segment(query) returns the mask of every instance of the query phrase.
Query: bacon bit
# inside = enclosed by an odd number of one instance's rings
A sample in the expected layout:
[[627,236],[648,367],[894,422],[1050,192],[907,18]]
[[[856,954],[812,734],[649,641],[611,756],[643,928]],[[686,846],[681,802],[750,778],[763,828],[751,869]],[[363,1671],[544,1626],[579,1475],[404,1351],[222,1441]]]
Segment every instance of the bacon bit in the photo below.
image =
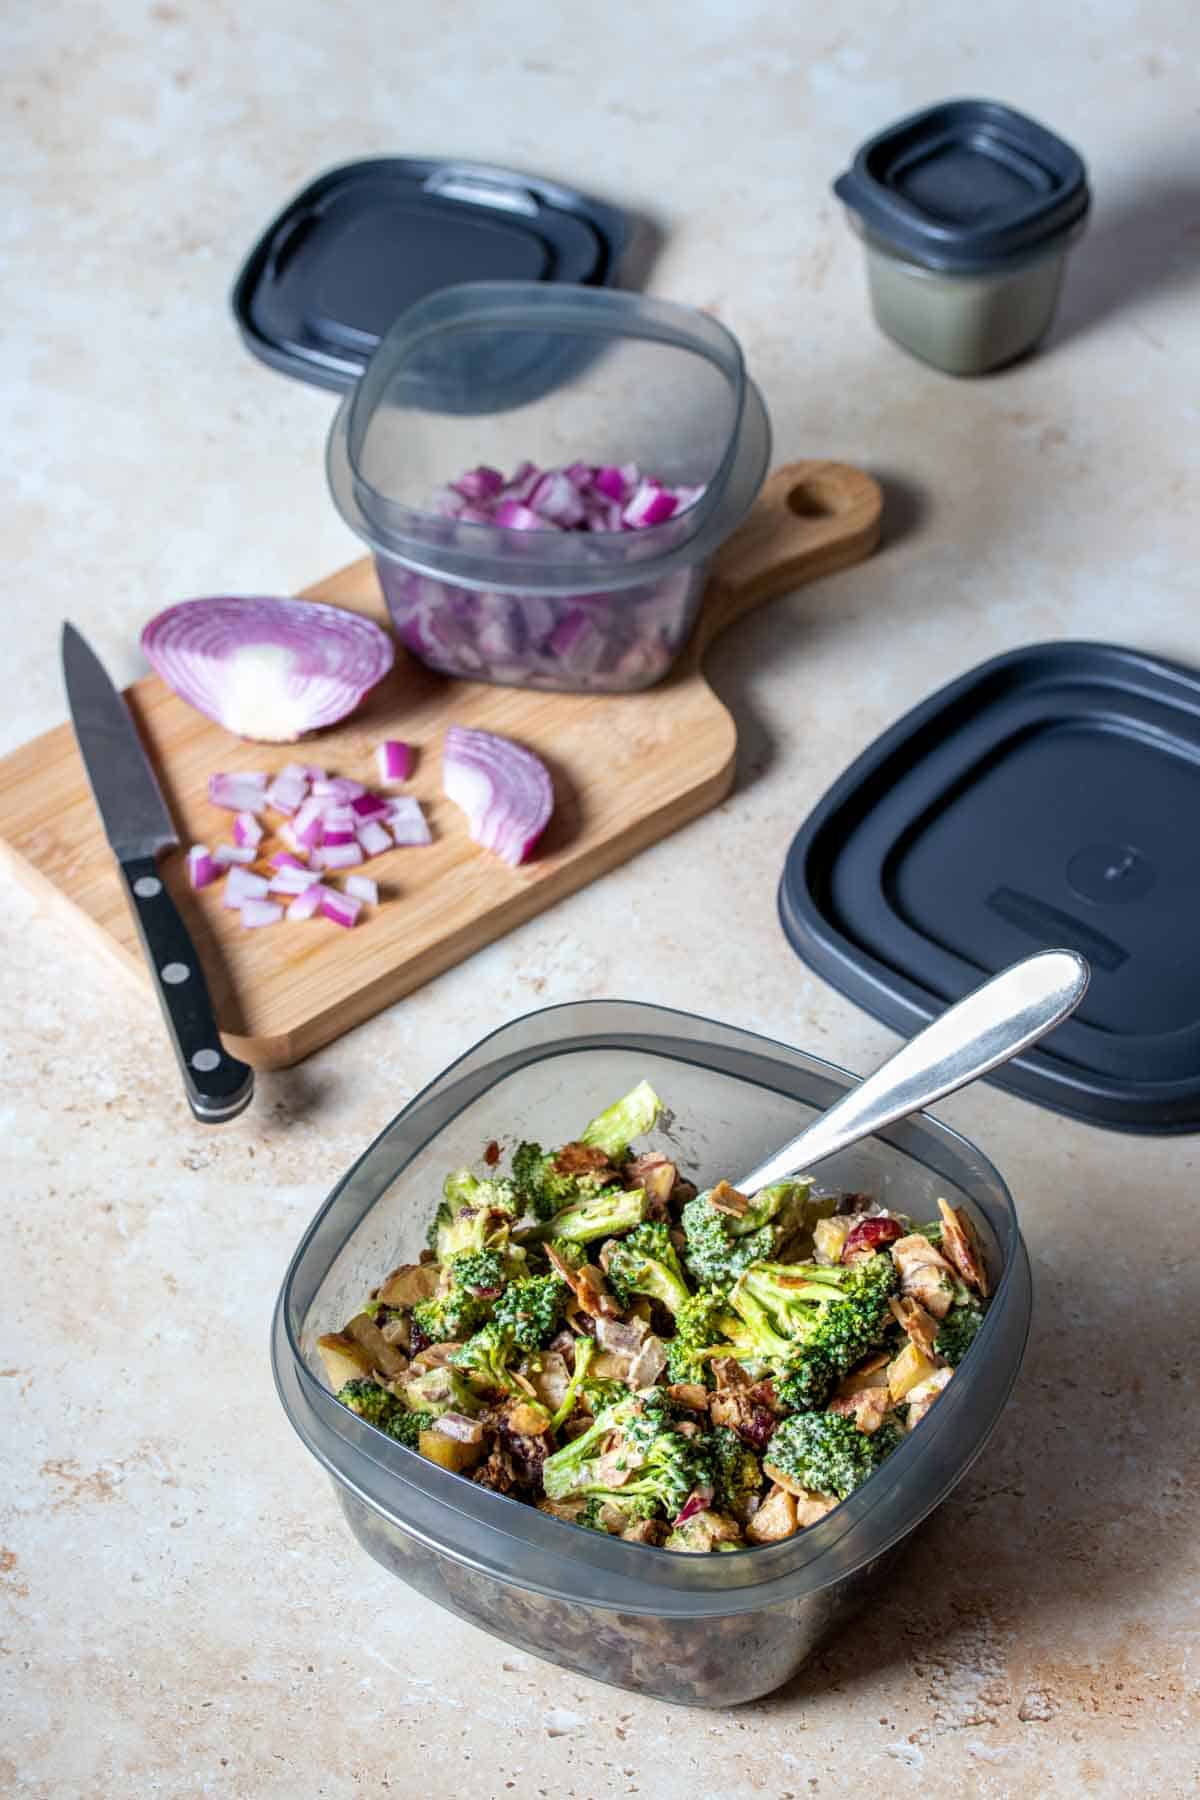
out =
[[495,1167],[501,1156],[500,1144],[494,1139],[487,1144],[483,1154],[483,1162],[489,1167]]
[[708,1195],[708,1202],[716,1210],[734,1216],[743,1217],[749,1209],[749,1197],[731,1186],[727,1180],[721,1179]]
[[931,1408],[949,1383],[954,1371],[947,1367],[936,1369],[934,1374],[909,1391],[907,1398],[908,1405],[907,1420],[908,1429],[912,1430]]
[[647,1519],[638,1522],[619,1533],[623,1541],[646,1544],[660,1548],[669,1532],[663,1520]]
[[964,1281],[973,1287],[984,1297],[988,1296],[989,1286],[982,1249],[974,1224],[964,1209],[951,1207],[945,1199],[939,1198],[938,1205],[943,1224],[942,1240],[946,1255]]
[[637,1356],[647,1338],[647,1328],[642,1320],[628,1322],[605,1317],[597,1321],[596,1339],[603,1349]]
[[913,1297],[893,1298],[889,1298],[889,1306],[896,1321],[918,1347],[928,1356],[934,1356],[934,1345],[938,1330],[938,1321]]
[[831,1512],[838,1503],[835,1497],[810,1491],[803,1500],[797,1497],[797,1523],[799,1528],[806,1528],[816,1523]]
[[713,1357],[709,1364],[715,1378],[718,1390],[748,1388],[752,1385],[750,1377],[737,1359],[729,1356]]
[[859,1430],[869,1435],[878,1430],[892,1404],[890,1392],[887,1387],[858,1390],[850,1394],[836,1397],[828,1404],[829,1413],[853,1418]]
[[928,1312],[938,1319],[944,1318],[954,1299],[953,1271],[937,1249],[921,1234],[913,1234],[898,1241],[892,1246],[891,1255],[900,1276],[901,1294],[919,1301]]
[[605,1287],[602,1272],[593,1265],[585,1264],[578,1270],[572,1269],[559,1254],[552,1244],[547,1244],[546,1254],[553,1267],[570,1288],[579,1306],[593,1318],[619,1318],[620,1309]]
[[458,1441],[473,1444],[479,1444],[483,1442],[484,1428],[480,1421],[452,1411],[446,1411],[434,1419],[431,1429]]
[[666,1348],[658,1337],[651,1334],[646,1339],[631,1365],[629,1377],[630,1385],[636,1390],[651,1386],[657,1382],[666,1365],[667,1359]]
[[709,1411],[713,1423],[734,1430],[742,1440],[760,1452],[774,1433],[777,1422],[775,1414],[767,1407],[757,1402],[748,1389],[724,1389],[711,1397]]
[[708,1392],[700,1383],[672,1383],[667,1389],[668,1395],[675,1404],[694,1411],[708,1411],[710,1396]]
[[562,1147],[555,1157],[552,1166],[557,1173],[572,1176],[607,1173],[612,1171],[612,1164],[606,1152],[597,1147],[578,1142],[572,1142]]

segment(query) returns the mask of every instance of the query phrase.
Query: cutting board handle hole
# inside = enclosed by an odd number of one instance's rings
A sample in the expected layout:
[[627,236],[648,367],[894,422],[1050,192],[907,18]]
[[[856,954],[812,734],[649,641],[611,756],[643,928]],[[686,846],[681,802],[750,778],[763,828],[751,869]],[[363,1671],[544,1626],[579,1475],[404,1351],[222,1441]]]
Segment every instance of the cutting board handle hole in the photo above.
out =
[[847,509],[854,500],[835,479],[817,474],[807,478],[788,489],[786,503],[789,511],[800,517],[821,518],[831,517]]

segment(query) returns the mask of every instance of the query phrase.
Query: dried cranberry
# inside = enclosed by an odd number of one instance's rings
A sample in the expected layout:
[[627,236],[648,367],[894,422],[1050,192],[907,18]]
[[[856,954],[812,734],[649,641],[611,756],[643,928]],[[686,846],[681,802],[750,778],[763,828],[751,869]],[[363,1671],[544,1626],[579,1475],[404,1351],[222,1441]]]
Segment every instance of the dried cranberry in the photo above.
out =
[[500,1145],[495,1139],[487,1144],[483,1154],[483,1161],[488,1167],[493,1167],[499,1162],[501,1154]]
[[750,1411],[749,1416],[740,1419],[736,1428],[739,1436],[752,1448],[758,1451],[763,1450],[776,1429],[778,1421],[774,1413],[764,1406],[754,1405]]
[[843,1264],[849,1263],[861,1256],[879,1251],[896,1241],[903,1235],[903,1228],[897,1220],[881,1215],[868,1217],[859,1221],[849,1232],[843,1247],[841,1260]]
[[410,1355],[417,1355],[434,1341],[426,1335],[416,1321],[412,1320],[410,1324]]

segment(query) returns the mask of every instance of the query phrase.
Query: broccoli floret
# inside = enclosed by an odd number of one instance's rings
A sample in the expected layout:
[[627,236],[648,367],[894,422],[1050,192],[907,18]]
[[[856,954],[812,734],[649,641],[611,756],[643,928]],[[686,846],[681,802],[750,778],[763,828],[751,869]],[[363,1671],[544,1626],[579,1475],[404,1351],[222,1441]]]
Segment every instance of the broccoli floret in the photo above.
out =
[[757,1496],[762,1487],[763,1475],[758,1458],[733,1429],[721,1426],[714,1428],[711,1436],[717,1476],[714,1506],[719,1511],[743,1518],[749,1501]]
[[658,1300],[676,1315],[691,1297],[666,1223],[645,1222],[629,1233],[624,1239],[614,1242],[604,1262],[608,1284],[623,1307],[628,1308],[639,1294]]
[[805,1413],[783,1421],[770,1439],[766,1460],[808,1489],[844,1499],[874,1472],[903,1438],[904,1432],[893,1419],[885,1419],[876,1432],[866,1435],[850,1417],[826,1413]]
[[953,1306],[940,1323],[934,1343],[935,1353],[952,1367],[957,1367],[969,1349],[983,1321],[983,1311],[976,1303],[969,1302]]
[[572,1203],[545,1220],[533,1225],[523,1225],[513,1234],[517,1241],[523,1243],[562,1239],[574,1244],[590,1242],[632,1229],[645,1218],[646,1196],[642,1189],[610,1188]]
[[574,1351],[574,1365],[568,1384],[561,1401],[551,1420],[551,1429],[556,1432],[571,1416],[575,1409],[586,1379],[589,1367],[597,1351],[595,1340],[589,1337],[581,1337],[576,1340]]
[[611,1177],[595,1171],[568,1173],[557,1168],[557,1152],[543,1152],[539,1144],[523,1141],[512,1157],[512,1182],[519,1209],[522,1213],[532,1213],[538,1220],[545,1220],[574,1201],[584,1199],[601,1191]]
[[580,1142],[603,1150],[615,1164],[625,1160],[633,1139],[651,1132],[663,1109],[661,1102],[648,1082],[644,1081],[588,1123],[580,1137]]
[[571,1241],[565,1238],[556,1238],[548,1241],[546,1245],[547,1250],[553,1250],[558,1259],[573,1272],[578,1271],[588,1260],[588,1253],[585,1246]]
[[715,1354],[736,1354],[736,1349],[728,1334],[730,1328],[740,1332],[742,1322],[730,1314],[728,1298],[720,1288],[704,1288],[689,1297],[675,1315],[675,1330],[667,1345],[668,1359],[667,1372],[673,1382],[707,1382],[707,1362]]
[[630,1398],[633,1391],[627,1384],[614,1378],[604,1377],[589,1377],[584,1379],[579,1391],[585,1408],[595,1417],[608,1408]]
[[460,1369],[473,1388],[489,1395],[504,1395],[519,1394],[524,1398],[526,1391],[516,1379],[512,1366],[516,1347],[512,1331],[492,1321],[477,1332],[453,1354],[451,1361],[455,1368]]
[[461,1341],[483,1326],[491,1316],[509,1273],[509,1265],[501,1251],[481,1251],[461,1252],[452,1257],[443,1270],[441,1287],[434,1296],[415,1305],[412,1310],[413,1322],[428,1343]]
[[770,1362],[777,1379],[777,1394],[785,1407],[806,1410],[822,1403],[835,1381],[880,1341],[891,1320],[887,1301],[899,1282],[890,1256],[878,1252],[834,1268],[813,1264],[757,1264],[746,1270],[730,1292],[730,1305],[747,1326],[755,1354]]
[[943,1236],[943,1228],[941,1219],[915,1225],[915,1232],[925,1237],[936,1246],[940,1246]]
[[500,1179],[480,1179],[466,1168],[447,1175],[443,1185],[443,1196],[430,1227],[427,1241],[440,1263],[445,1263],[458,1253],[505,1248],[516,1207],[512,1184]]
[[693,1280],[706,1285],[729,1285],[753,1262],[771,1260],[802,1231],[810,1227],[816,1215],[810,1201],[812,1182],[801,1180],[772,1184],[753,1196],[744,1214],[729,1213],[711,1204],[709,1191],[699,1194],[683,1207],[681,1221],[686,1239],[684,1262]]
[[[650,1501],[673,1517],[697,1486],[715,1487],[716,1474],[712,1447],[704,1436],[689,1437],[680,1432],[666,1398],[650,1394],[633,1396],[603,1410],[589,1430],[546,1459],[542,1471],[546,1496],[556,1500],[579,1494],[607,1498],[622,1507],[635,1500]],[[614,1473],[623,1477],[618,1485],[612,1481]]]
[[510,1333],[517,1348],[528,1351],[544,1348],[560,1326],[569,1290],[556,1274],[521,1278],[510,1282],[494,1305],[492,1316],[496,1324]]
[[432,1411],[408,1409],[402,1401],[378,1384],[364,1379],[347,1382],[336,1395],[337,1400],[363,1419],[410,1448],[416,1449],[420,1431],[431,1426],[435,1415]]

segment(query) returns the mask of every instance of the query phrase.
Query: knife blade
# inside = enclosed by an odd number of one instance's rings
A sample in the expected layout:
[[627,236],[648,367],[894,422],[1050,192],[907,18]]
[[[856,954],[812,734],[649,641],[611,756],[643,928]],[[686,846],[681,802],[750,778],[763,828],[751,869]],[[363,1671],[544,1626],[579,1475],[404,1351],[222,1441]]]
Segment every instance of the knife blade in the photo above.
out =
[[180,841],[126,703],[86,641],[69,622],[62,631],[62,663],[69,708],[80,751],[108,842],[116,858],[193,1112],[199,1122],[218,1123],[233,1119],[248,1105],[253,1093],[254,1071],[227,1053],[222,1044],[199,957],[157,867],[157,856]]

